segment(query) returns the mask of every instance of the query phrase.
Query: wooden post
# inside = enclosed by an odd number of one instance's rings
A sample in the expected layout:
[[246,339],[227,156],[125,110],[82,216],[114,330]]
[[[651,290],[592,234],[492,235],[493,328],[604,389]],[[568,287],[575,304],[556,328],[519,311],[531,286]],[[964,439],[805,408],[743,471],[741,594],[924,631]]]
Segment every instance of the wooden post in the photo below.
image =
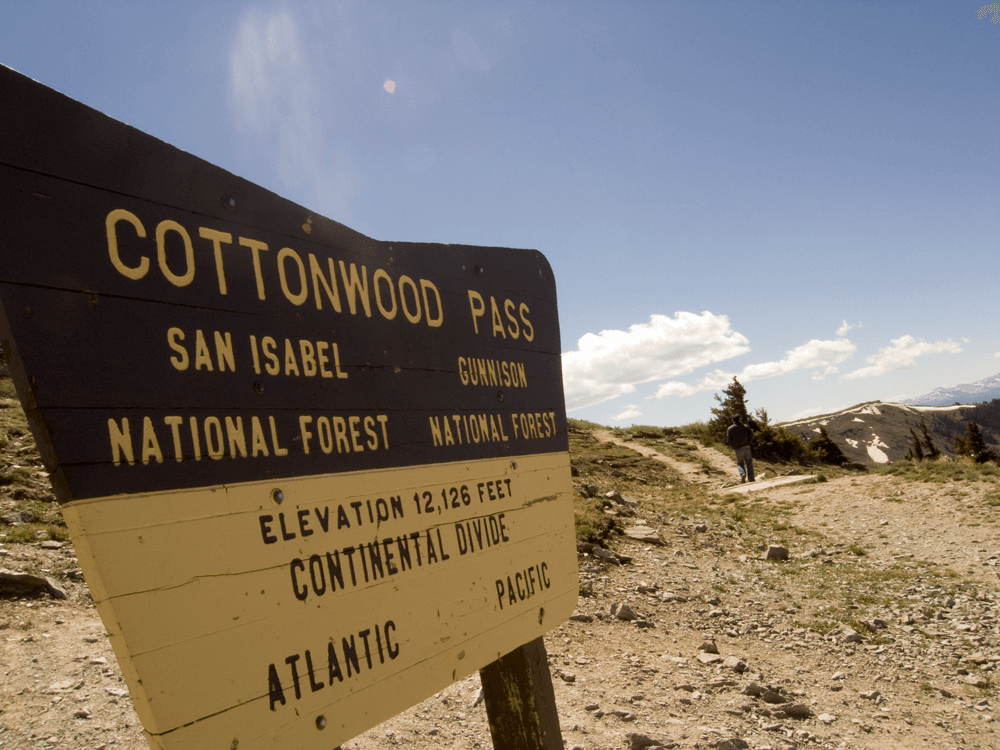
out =
[[552,682],[543,640],[539,637],[482,668],[480,672],[490,729],[495,750],[564,750]]

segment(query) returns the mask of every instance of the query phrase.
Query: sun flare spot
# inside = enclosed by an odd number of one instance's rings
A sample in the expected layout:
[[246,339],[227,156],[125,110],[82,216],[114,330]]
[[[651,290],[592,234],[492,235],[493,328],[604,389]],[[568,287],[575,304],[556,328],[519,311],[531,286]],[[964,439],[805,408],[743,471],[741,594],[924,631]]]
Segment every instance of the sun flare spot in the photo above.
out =
[[383,88],[390,94],[394,93],[396,85],[393,80],[388,80],[383,84]]

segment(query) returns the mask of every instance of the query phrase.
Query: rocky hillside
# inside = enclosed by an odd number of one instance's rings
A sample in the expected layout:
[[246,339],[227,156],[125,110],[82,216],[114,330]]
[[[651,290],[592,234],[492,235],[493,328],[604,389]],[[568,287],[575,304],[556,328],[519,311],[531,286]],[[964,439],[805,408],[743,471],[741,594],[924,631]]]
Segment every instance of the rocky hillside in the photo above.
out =
[[[903,459],[912,443],[911,430],[920,435],[919,422],[924,422],[935,445],[945,455],[951,455],[952,440],[955,434],[965,435],[966,424],[980,408],[971,405],[955,406],[916,406],[897,403],[875,401],[861,404],[838,412],[781,424],[807,441],[817,436],[822,426],[850,460],[865,465],[882,464]],[[995,446],[999,437],[987,427],[983,432],[985,440]]]

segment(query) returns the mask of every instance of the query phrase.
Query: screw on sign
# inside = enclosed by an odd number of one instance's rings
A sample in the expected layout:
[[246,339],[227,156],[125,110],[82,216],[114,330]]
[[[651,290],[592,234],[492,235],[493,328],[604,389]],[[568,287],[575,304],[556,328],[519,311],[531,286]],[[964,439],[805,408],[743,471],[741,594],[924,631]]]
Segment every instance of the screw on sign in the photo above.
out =
[[555,284],[550,266],[536,250],[376,242],[0,67],[0,186],[6,216],[0,227],[0,331],[14,381],[48,470],[89,585],[151,747],[328,748],[343,742],[479,669],[496,747],[562,747],[542,635],[573,613],[578,587]]

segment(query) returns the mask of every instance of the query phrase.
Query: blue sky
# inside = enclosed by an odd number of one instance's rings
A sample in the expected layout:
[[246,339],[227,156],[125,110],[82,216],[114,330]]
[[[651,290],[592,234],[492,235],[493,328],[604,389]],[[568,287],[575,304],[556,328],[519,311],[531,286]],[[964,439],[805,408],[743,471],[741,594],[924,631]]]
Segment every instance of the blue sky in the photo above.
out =
[[556,273],[569,415],[605,423],[678,425],[710,417],[713,397],[734,374],[747,386],[751,408],[765,407],[774,420],[834,410],[867,400],[904,398],[1000,373],[997,278],[1000,267],[1000,29],[981,2],[848,1],[532,2],[57,2],[12,0],[0,6],[0,62],[97,109],[375,238],[535,248],[545,253]]

